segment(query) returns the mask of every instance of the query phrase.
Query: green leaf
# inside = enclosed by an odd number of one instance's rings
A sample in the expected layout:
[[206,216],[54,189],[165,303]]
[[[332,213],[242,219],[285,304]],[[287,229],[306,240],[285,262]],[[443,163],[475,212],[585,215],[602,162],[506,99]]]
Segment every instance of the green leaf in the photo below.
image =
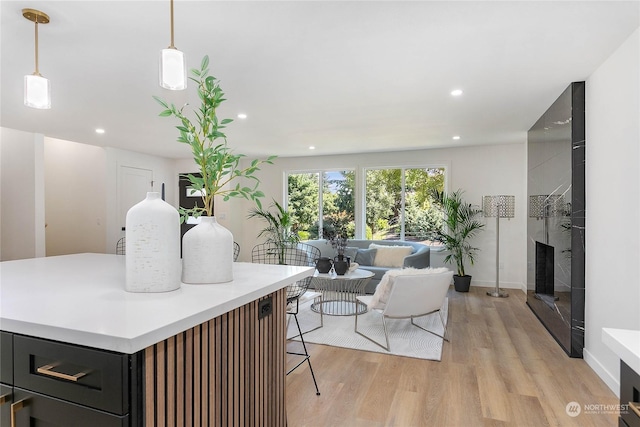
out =
[[205,55],[202,60],[200,69],[202,70],[206,70],[209,64],[209,59],[208,55]]
[[161,105],[166,108],[169,108],[166,102],[157,96],[153,95],[153,98]]

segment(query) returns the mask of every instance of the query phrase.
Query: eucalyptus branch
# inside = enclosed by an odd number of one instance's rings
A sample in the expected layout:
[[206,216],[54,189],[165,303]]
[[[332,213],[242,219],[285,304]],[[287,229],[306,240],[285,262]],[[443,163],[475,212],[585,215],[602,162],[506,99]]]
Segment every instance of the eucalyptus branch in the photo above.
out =
[[[245,156],[241,154],[233,154],[227,144],[226,136],[222,131],[233,119],[218,119],[216,110],[224,100],[224,94],[217,79],[208,73],[209,58],[205,55],[199,68],[190,69],[192,76],[188,78],[196,83],[199,98],[201,102],[200,107],[193,111],[196,124],[184,114],[185,105],[178,109],[174,104],[170,104],[156,96],[152,97],[165,109],[159,115],[163,117],[174,116],[180,121],[181,125],[176,126],[180,134],[176,141],[190,145],[194,161],[199,168],[200,176],[189,174],[184,175],[190,182],[191,191],[200,191],[203,205],[192,208],[180,208],[182,222],[189,216],[214,215],[214,201],[216,195],[223,196],[225,201],[232,197],[241,197],[255,202],[257,206],[262,207],[259,199],[265,195],[258,188],[260,181],[254,174],[261,169],[257,167],[263,163],[272,164],[276,156],[271,156],[266,159],[252,161],[250,166],[239,169],[240,160]],[[237,178],[244,178],[256,181],[253,187],[242,187],[238,183],[235,188],[223,189]],[[216,143],[220,138],[223,143]]]

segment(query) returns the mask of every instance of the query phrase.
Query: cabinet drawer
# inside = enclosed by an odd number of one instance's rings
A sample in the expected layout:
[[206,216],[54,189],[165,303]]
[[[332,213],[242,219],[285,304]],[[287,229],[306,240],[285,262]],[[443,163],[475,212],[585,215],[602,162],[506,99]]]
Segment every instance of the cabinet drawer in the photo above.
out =
[[115,353],[18,335],[14,335],[14,382],[15,386],[83,405],[121,415],[129,413],[129,355]]
[[4,384],[0,384],[0,426],[10,426],[10,407],[13,400],[13,394],[12,387]]
[[0,383],[13,384],[13,334],[5,332],[0,332]]
[[128,416],[120,416],[82,406],[14,387],[14,402],[22,402],[21,408],[15,410],[16,427],[46,426],[65,427],[129,427],[129,421]]

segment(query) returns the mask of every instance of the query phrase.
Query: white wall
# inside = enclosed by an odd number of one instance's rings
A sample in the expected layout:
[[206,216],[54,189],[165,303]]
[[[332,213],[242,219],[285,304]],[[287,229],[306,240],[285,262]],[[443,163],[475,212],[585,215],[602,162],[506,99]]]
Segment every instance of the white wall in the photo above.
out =
[[88,252],[104,253],[106,249],[105,215],[106,211],[106,154],[104,148],[51,138],[45,138],[44,145],[45,202],[46,222],[46,256]]
[[106,237],[107,253],[114,253],[117,241],[123,234],[121,230],[122,226],[118,213],[118,171],[121,166],[151,170],[154,182],[153,191],[161,192],[161,184],[165,182],[165,201],[177,208],[177,185],[178,179],[175,170],[176,160],[112,148],[106,148],[106,186],[104,190],[106,197]]
[[602,327],[640,330],[640,280],[639,276],[640,244],[640,176],[638,168],[640,160],[640,81],[640,28],[608,58],[586,81],[586,155],[587,214],[586,229],[586,266],[585,359],[615,393],[619,393],[619,359],[601,342]]
[[[45,136],[6,128],[0,128],[0,261],[45,256],[45,246],[52,252],[48,255],[79,252],[114,252],[116,243],[121,234],[121,226],[117,217],[117,185],[118,169],[120,165],[152,170],[158,192],[162,181],[166,183],[165,189],[168,203],[178,206],[174,195],[177,191],[177,175],[175,171],[175,160],[116,149],[95,147],[73,142],[46,138],[45,154]],[[52,222],[45,240],[45,199],[47,207],[47,220]],[[45,174],[48,187],[45,191]]]
[[[524,141],[516,144],[472,147],[328,156],[315,156],[277,159],[274,165],[264,165],[259,175],[261,182],[260,188],[266,195],[264,202],[267,206],[273,198],[281,204],[286,190],[284,179],[285,171],[316,169],[356,169],[357,176],[361,176],[362,167],[381,167],[441,165],[447,168],[448,190],[464,189],[467,201],[481,206],[482,195],[516,195],[516,218],[509,220],[502,219],[500,224],[501,250],[500,260],[504,267],[500,274],[501,287],[524,289],[526,266],[526,147]],[[486,227],[475,242],[481,248],[475,265],[467,268],[473,276],[473,286],[495,286],[495,218],[488,218]],[[241,260],[250,260],[250,249],[257,243],[257,235],[262,226],[259,220],[245,220],[252,204],[242,201],[232,200],[229,209],[232,214],[231,230],[242,246]],[[442,265],[443,254],[432,253],[432,265]]]
[[0,159],[1,210],[0,241],[2,260],[10,260],[30,258],[44,256],[45,252],[44,180],[44,175],[42,169],[44,154],[44,139],[43,135],[24,132],[6,128],[0,128],[0,149],[2,153]]

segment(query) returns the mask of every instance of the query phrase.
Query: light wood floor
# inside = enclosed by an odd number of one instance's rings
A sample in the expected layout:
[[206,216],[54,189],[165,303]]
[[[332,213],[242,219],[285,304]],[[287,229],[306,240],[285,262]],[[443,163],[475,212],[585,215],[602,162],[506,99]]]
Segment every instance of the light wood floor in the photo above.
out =
[[286,378],[288,426],[465,426],[617,426],[617,414],[581,414],[574,418],[568,416],[565,409],[568,402],[578,402],[583,409],[585,404],[615,405],[619,400],[582,359],[572,359],[568,357],[525,304],[525,296],[521,291],[510,290],[510,298],[500,299],[486,296],[486,288],[474,288],[468,293],[449,292],[449,330],[451,343],[445,342],[441,362],[421,360],[312,344],[308,345],[321,396],[317,396],[307,367],[300,367]]

